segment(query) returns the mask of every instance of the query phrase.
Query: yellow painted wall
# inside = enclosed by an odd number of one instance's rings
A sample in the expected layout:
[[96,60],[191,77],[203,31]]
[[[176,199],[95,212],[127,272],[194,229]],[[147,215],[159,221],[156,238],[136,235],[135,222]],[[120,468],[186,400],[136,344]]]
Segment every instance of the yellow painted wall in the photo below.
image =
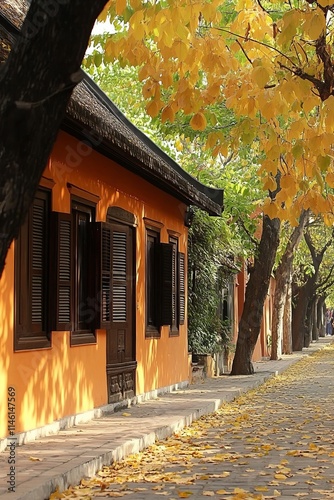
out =
[[[179,250],[186,253],[187,231],[183,224],[185,208],[184,204],[79,142],[64,132],[60,132],[58,139],[43,177],[54,180],[55,184],[52,190],[52,210],[70,212],[70,194],[68,182],[81,190],[82,197],[89,193],[100,197],[97,207],[97,220],[105,220],[108,207],[115,205],[132,212],[137,217],[136,240],[136,324],[137,394],[159,388],[188,379],[187,344],[187,324],[180,326],[180,336],[169,338],[169,327],[163,326],[160,339],[145,339],[145,218],[162,223],[161,242],[168,242],[169,230],[179,234]],[[13,353],[14,295],[14,243],[8,254],[5,271],[0,282],[0,438],[7,436],[7,386],[14,386],[16,390],[16,432],[31,430],[65,416],[88,410],[107,403],[106,372],[106,331],[97,331],[97,344],[70,347],[69,332],[52,332],[52,348]]]

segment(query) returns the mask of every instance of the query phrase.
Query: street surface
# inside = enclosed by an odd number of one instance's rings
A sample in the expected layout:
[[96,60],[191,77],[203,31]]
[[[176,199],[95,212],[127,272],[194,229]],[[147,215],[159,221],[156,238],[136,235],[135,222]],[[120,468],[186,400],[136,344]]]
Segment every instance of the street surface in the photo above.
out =
[[176,500],[182,498],[199,499],[210,497],[217,499],[262,499],[281,498],[286,500],[299,498],[312,499],[334,498],[334,346],[328,346],[323,349],[291,366],[288,370],[259,387],[241,396],[234,402],[225,404],[220,410],[202,418],[169,439],[157,443],[146,450],[104,469],[93,479],[83,480],[81,486],[69,489],[61,496],[56,493],[49,498],[96,498],[121,497],[138,500],[156,500],[161,497]]

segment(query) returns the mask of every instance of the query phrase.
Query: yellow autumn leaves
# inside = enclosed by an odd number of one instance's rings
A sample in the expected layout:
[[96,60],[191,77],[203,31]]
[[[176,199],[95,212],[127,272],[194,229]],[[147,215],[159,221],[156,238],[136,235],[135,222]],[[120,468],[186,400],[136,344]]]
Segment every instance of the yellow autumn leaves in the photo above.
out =
[[[237,0],[233,3],[222,0],[170,0],[163,3],[143,2],[139,0],[111,0],[100,18],[124,16],[125,21],[114,24],[115,32],[107,41],[105,48],[105,61],[120,59],[125,63],[140,67],[139,78],[143,83],[143,95],[147,102],[147,113],[152,117],[161,117],[162,122],[174,122],[178,112],[188,115],[191,128],[198,133],[205,132],[209,125],[213,128],[207,136],[206,148],[212,150],[214,156],[226,156],[230,150],[238,151],[242,144],[251,147],[255,144],[262,157],[259,173],[265,190],[276,191],[276,172],[282,175],[280,183],[281,192],[274,201],[266,200],[262,209],[271,217],[286,219],[295,224],[301,210],[310,208],[317,214],[325,214],[325,223],[334,223],[334,205],[332,191],[334,187],[334,167],[332,146],[334,142],[334,96],[330,95],[334,87],[334,74],[331,52],[333,37],[333,18],[327,15],[327,10],[334,2],[330,0],[319,0],[313,3],[303,0],[296,5],[268,0],[260,3],[254,0]],[[234,112],[237,122],[228,137],[219,131],[221,124],[216,116],[213,124],[211,107],[214,104],[223,104]],[[319,97],[319,93],[326,81],[329,89],[329,95]]]

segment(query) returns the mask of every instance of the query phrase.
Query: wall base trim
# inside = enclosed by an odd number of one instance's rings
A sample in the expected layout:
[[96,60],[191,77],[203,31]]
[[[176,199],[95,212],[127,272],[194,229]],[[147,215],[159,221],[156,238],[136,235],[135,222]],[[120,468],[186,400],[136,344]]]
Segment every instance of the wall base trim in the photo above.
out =
[[10,442],[15,440],[16,446],[20,446],[24,444],[29,443],[41,438],[55,434],[67,428],[73,427],[79,424],[87,422],[93,419],[100,418],[109,414],[116,412],[145,401],[158,398],[161,395],[183,389],[189,386],[189,381],[184,381],[147,392],[119,402],[105,405],[83,412],[67,416],[38,428],[16,434],[12,436],[0,439],[0,452],[5,451]]

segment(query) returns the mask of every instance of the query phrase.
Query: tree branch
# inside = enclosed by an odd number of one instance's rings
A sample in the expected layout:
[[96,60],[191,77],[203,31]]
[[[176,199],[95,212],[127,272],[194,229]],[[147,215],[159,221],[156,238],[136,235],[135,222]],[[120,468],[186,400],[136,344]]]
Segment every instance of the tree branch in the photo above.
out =
[[242,220],[240,216],[237,219],[237,223],[240,223],[240,225],[247,235],[252,243],[257,247],[259,246],[259,242],[252,236],[246,227],[243,220]]

